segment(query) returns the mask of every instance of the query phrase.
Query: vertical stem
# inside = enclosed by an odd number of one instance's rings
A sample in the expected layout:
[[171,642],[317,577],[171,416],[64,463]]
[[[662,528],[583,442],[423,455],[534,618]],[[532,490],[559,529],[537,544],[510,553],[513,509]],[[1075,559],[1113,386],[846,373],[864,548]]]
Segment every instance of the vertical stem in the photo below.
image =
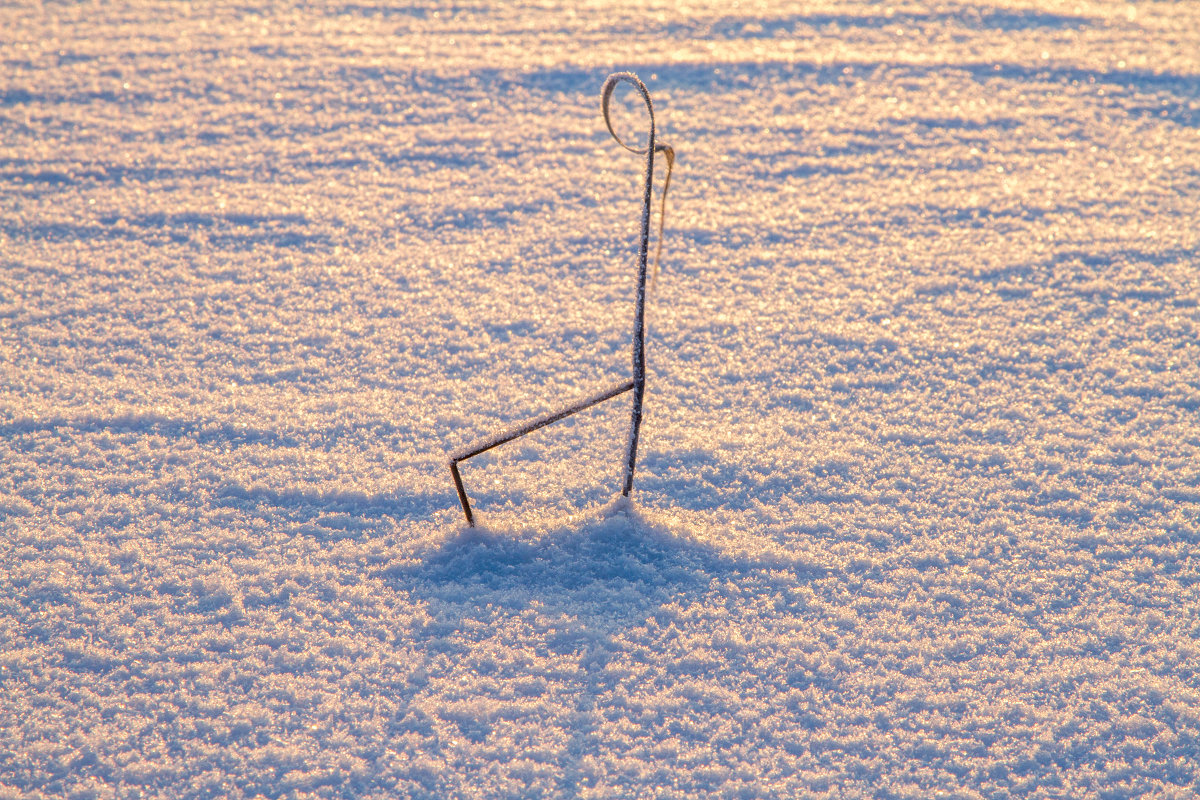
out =
[[625,466],[622,495],[627,496],[632,492],[642,414],[646,376],[645,349],[645,310],[648,245],[652,199],[654,158],[656,154],[656,133],[652,102],[644,83],[630,73],[623,73],[609,78],[619,77],[634,84],[642,95],[649,113],[650,123],[646,153],[645,179],[638,261],[638,272],[633,341],[633,396],[630,433]]

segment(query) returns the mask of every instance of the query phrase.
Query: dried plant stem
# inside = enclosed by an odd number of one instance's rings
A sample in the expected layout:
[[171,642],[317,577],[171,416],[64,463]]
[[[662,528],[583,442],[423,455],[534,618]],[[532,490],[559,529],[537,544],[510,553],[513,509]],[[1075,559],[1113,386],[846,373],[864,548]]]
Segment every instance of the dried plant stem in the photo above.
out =
[[[664,143],[657,143],[653,105],[645,84],[632,73],[623,72],[610,75],[602,88],[602,110],[606,125],[616,141],[627,150],[646,156],[643,205],[641,219],[632,357],[633,377],[565,408],[531,420],[472,444],[451,454],[449,465],[455,485],[468,525],[474,527],[474,518],[458,467],[460,462],[630,390],[633,394],[631,421],[621,494],[627,497],[632,491],[643,408],[646,373],[645,350],[645,314],[648,253],[653,186],[654,158],[661,151],[667,158],[667,172],[662,195],[658,244],[654,262],[654,271],[656,276],[661,253],[666,197],[675,160],[675,149]],[[629,82],[640,94],[647,108],[650,125],[646,148],[639,149],[628,146],[612,127],[609,109],[612,94],[619,82]]]
[[559,411],[527,421],[453,453],[450,459],[450,467],[469,526],[474,524],[473,516],[458,469],[458,463],[519,437],[532,432],[632,389],[634,384],[632,380],[627,380]]

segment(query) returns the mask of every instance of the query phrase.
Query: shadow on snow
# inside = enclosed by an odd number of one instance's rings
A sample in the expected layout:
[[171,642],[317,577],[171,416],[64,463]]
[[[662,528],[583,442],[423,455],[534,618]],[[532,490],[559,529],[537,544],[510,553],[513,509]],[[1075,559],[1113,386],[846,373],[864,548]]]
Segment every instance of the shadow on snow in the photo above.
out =
[[514,531],[462,527],[437,546],[417,554],[414,560],[384,568],[383,574],[441,609],[440,634],[459,629],[457,621],[491,609],[522,610],[535,602],[551,615],[562,614],[575,619],[570,629],[555,634],[553,648],[573,652],[579,644],[597,642],[644,620],[654,609],[681,597],[703,595],[724,581],[761,577],[763,572],[783,570],[799,578],[819,577],[824,572],[806,561],[758,560],[727,552],[654,519],[620,497],[600,511],[531,536]]
[[[541,533],[534,538],[506,530],[462,529],[412,561],[380,570],[384,577],[426,604],[432,621],[416,633],[415,645],[436,661],[443,655],[470,658],[474,644],[497,635],[497,621],[534,626],[532,646],[559,657],[556,675],[571,683],[574,705],[559,788],[569,792],[576,788],[588,759],[603,751],[603,735],[599,732],[613,693],[628,676],[625,670],[607,668],[617,659],[650,657],[637,643],[648,638],[677,636],[670,626],[675,615],[662,609],[672,603],[702,602],[710,596],[727,596],[733,583],[749,592],[778,594],[824,574],[814,565],[744,558],[729,554],[648,517],[624,500],[616,500],[600,513]],[[484,742],[496,723],[470,714],[449,712],[439,715],[469,741]],[[418,709],[405,724],[430,725]],[[408,702],[421,688],[409,686]]]

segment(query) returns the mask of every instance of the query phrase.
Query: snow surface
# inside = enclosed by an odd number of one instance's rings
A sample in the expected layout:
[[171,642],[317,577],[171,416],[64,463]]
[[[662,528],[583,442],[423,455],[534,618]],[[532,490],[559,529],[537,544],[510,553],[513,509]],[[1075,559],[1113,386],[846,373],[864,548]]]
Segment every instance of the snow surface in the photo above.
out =
[[[0,6],[0,798],[291,797],[1186,798],[1200,789],[1200,2],[800,2],[242,3],[29,3]],[[628,395],[463,464],[482,529],[465,530],[445,461],[448,450],[627,377],[641,161],[612,143],[598,112],[602,80],[620,68],[638,71],[655,99],[662,138],[678,149],[662,274],[651,300],[647,405],[633,505],[615,501],[628,422]],[[620,130],[641,129],[638,105],[622,94]]]

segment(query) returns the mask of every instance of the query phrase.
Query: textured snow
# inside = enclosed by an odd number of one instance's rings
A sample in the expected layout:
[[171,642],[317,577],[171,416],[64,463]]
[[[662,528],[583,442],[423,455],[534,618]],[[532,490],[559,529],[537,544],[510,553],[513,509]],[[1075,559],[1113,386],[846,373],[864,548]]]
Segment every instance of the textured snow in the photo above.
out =
[[[0,798],[459,797],[1187,798],[1200,792],[1200,11],[1195,2],[799,2],[242,3],[19,3],[0,6],[0,766]],[[641,161],[613,144],[598,112],[602,80],[620,69],[636,70],[654,96],[661,137],[678,149],[661,275],[650,298],[646,416],[632,504],[616,500],[629,413],[627,395],[463,464],[481,528],[464,529],[445,453],[629,375]],[[615,103],[620,131],[643,130],[643,111],[624,89]]]

